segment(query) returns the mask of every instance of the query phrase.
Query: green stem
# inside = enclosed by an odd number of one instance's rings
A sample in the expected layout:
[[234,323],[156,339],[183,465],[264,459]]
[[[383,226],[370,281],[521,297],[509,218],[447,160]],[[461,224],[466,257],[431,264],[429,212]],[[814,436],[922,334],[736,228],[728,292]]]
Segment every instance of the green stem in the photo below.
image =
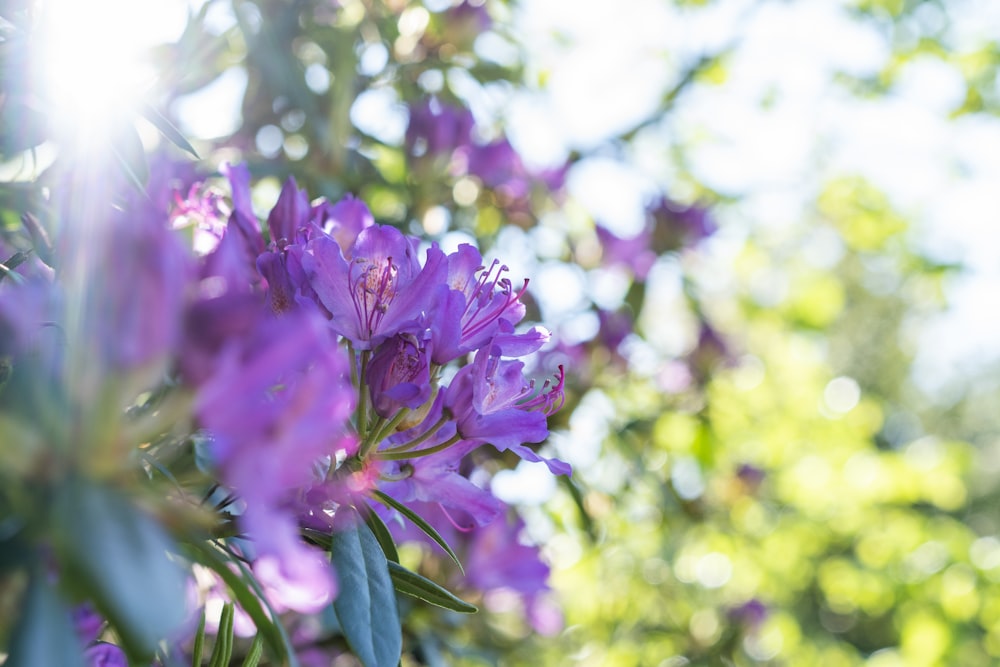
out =
[[364,379],[371,351],[365,350],[360,353],[360,368],[357,376],[352,379],[358,392],[358,403],[356,415],[358,433],[363,442],[366,441],[368,429],[368,396],[367,387]]
[[449,419],[449,415],[443,414],[439,420],[426,431],[412,440],[402,444],[383,450],[383,453],[395,453],[408,451],[413,449],[424,443],[440,429]]
[[367,453],[373,447],[375,447],[391,434],[411,411],[410,408],[403,407],[388,421],[382,420],[373,431],[376,434],[371,438],[365,453]]
[[413,451],[401,451],[397,450],[378,452],[374,453],[374,458],[382,460],[403,460],[427,456],[440,452],[446,449],[461,440],[461,435],[457,433],[443,443],[424,449]]

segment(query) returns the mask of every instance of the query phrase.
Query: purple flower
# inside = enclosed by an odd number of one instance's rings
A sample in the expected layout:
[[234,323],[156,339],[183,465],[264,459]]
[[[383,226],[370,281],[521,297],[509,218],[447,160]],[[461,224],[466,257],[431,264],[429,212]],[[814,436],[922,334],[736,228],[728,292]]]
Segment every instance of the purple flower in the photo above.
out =
[[186,197],[182,197],[178,191],[174,191],[173,207],[170,214],[171,227],[175,229],[192,228],[192,247],[196,254],[203,255],[210,253],[217,247],[226,230],[226,220],[222,208],[221,194],[201,183],[195,183],[188,189]]
[[82,644],[86,645],[97,640],[101,630],[104,626],[105,620],[94,608],[90,602],[84,602],[74,607],[72,611],[72,618],[75,631]]
[[296,287],[293,282],[286,265],[286,257],[284,253],[267,251],[261,254],[257,260],[257,270],[267,283],[266,299],[269,309],[273,314],[278,315],[285,313],[297,307],[296,294]]
[[[513,591],[521,599],[527,619],[535,630],[547,634],[554,634],[561,629],[563,622],[561,611],[548,597],[550,568],[542,561],[538,547],[523,541],[524,523],[520,517],[510,516],[503,504],[497,501],[494,515],[490,520],[472,525],[456,526],[448,512],[431,504],[414,501],[409,505],[434,527],[450,546],[456,550],[465,566],[465,574],[455,577],[454,585],[466,589],[475,589],[487,594],[504,591]],[[431,549],[440,550],[423,532],[396,516],[390,516],[387,524],[397,541],[416,541],[431,545]]]
[[371,349],[394,334],[422,330],[418,320],[427,316],[444,283],[446,275],[445,255],[435,246],[428,249],[425,265],[421,267],[417,257],[417,242],[392,227],[376,225],[361,231],[351,249],[348,260],[333,237],[324,235],[311,240],[302,259],[303,269],[320,302],[331,315],[330,325],[334,332],[347,338],[359,350]]
[[124,652],[116,645],[103,642],[98,642],[87,648],[84,653],[84,657],[87,662],[88,667],[128,667],[128,662]]
[[755,491],[763,482],[766,477],[766,472],[762,469],[754,465],[747,463],[743,463],[738,466],[736,473],[736,477],[751,491]]
[[561,369],[555,385],[548,381],[539,389],[533,382],[526,381],[523,375],[523,362],[502,358],[502,349],[495,339],[478,351],[473,362],[459,370],[445,393],[445,404],[455,417],[458,431],[463,439],[478,442],[487,442],[500,451],[509,450],[526,460],[545,463],[554,474],[570,474],[570,465],[556,459],[545,459],[523,444],[542,442],[548,435],[546,416],[558,410],[563,401],[564,376]]
[[402,408],[416,409],[425,404],[431,396],[430,359],[428,341],[422,341],[412,334],[399,334],[382,343],[375,352],[368,366],[367,381],[375,411],[383,418],[391,418]]
[[159,150],[148,156],[149,174],[146,186],[146,193],[157,210],[167,211],[179,196],[179,192],[191,192],[200,180],[193,162],[188,159],[173,159],[167,151]]
[[221,168],[222,173],[227,176],[230,184],[234,208],[229,221],[229,229],[238,231],[250,254],[251,266],[257,255],[265,250],[263,238],[260,225],[252,209],[250,186],[250,174],[245,162],[238,165],[223,164]]
[[483,266],[481,255],[472,245],[462,244],[457,251],[448,256],[448,283],[450,290],[439,307],[433,329],[435,342],[434,359],[435,363],[444,363],[478,348],[499,332],[512,332],[514,327],[524,316],[526,308],[519,300],[527,288],[527,280],[516,294],[509,279],[504,276],[508,269],[495,260],[488,269]]
[[659,254],[691,246],[712,235],[718,227],[706,208],[695,205],[687,206],[662,197],[651,206],[648,214],[652,222],[652,249]]
[[353,244],[362,230],[374,225],[374,219],[367,205],[349,193],[335,204],[324,202],[316,207],[313,211],[322,222],[319,226],[337,242],[343,252],[347,256]]
[[694,378],[701,382],[705,382],[718,365],[731,363],[734,358],[733,352],[717,330],[704,320],[700,324],[698,338],[696,346],[688,355],[688,364]]
[[196,415],[212,437],[211,453],[222,480],[242,497],[247,507],[240,520],[243,530],[253,541],[258,556],[254,570],[271,587],[281,592],[289,607],[308,612],[333,596],[336,587],[329,570],[299,538],[295,513],[288,509],[290,495],[314,482],[314,464],[325,457],[337,457],[333,447],[353,408],[354,396],[348,382],[348,362],[314,312],[302,311],[279,318],[262,318],[250,323],[250,330],[221,343],[209,377],[199,387],[195,402]]
[[466,560],[466,578],[474,587],[484,590],[505,588],[527,595],[534,595],[548,589],[549,567],[541,561],[537,546],[523,544],[521,540],[525,522],[518,516],[510,520],[505,513],[489,524],[472,532]]
[[768,607],[759,600],[755,598],[751,599],[729,610],[728,615],[731,620],[743,626],[745,629],[752,630],[759,628],[766,620],[769,614]]
[[467,453],[479,445],[474,442],[461,442],[441,452],[408,460],[404,463],[384,461],[378,463],[383,478],[396,481],[381,481],[379,488],[396,499],[409,505],[413,503],[434,503],[452,527],[463,531],[492,522],[503,506],[488,490],[478,486],[462,473],[462,461]]
[[457,149],[471,146],[471,135],[474,124],[472,114],[466,109],[445,104],[434,96],[411,105],[409,122],[405,137],[405,144],[408,154],[417,157],[449,156]]
[[602,226],[598,225],[596,231],[602,250],[603,263],[607,266],[624,266],[630,270],[638,281],[644,281],[657,258],[656,254],[651,248],[652,239],[650,230],[646,229],[635,236],[630,238],[619,237]]
[[519,155],[505,137],[489,144],[472,146],[467,153],[467,166],[468,172],[480,178],[486,186],[492,188],[505,199],[512,201],[525,197],[530,191],[530,177]]
[[463,0],[463,2],[446,10],[443,15],[444,30],[443,39],[461,51],[470,49],[478,36],[492,26],[492,20],[485,6],[485,2],[471,2],[467,0]]
[[164,360],[173,350],[179,338],[179,324],[189,282],[194,272],[193,259],[174,232],[167,228],[167,214],[140,204],[128,212],[112,211],[107,243],[95,246],[98,256],[87,258],[95,269],[93,287],[88,292],[86,332],[93,336],[94,349],[109,366],[120,368],[129,368]]
[[307,225],[312,216],[312,210],[306,191],[298,189],[294,177],[289,177],[285,183],[279,195],[277,202],[268,215],[267,221],[272,247],[283,248],[287,245],[294,242],[300,230]]

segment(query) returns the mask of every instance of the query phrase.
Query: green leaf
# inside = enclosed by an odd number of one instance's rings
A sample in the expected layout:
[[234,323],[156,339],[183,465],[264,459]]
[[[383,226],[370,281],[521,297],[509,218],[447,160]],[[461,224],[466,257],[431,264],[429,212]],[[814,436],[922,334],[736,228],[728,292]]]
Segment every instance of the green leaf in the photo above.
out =
[[438,584],[396,563],[388,562],[389,572],[397,591],[418,598],[436,606],[462,613],[474,613],[478,611],[477,607],[462,600],[449,591]]
[[75,633],[70,611],[59,595],[48,582],[46,573],[39,569],[33,575],[29,584],[21,615],[13,632],[9,656],[4,665],[8,667],[35,667],[43,665],[56,665],[68,667],[84,667],[83,650]]
[[194,148],[178,129],[165,117],[161,114],[153,107],[147,103],[143,103],[138,112],[152,124],[168,139],[174,144],[180,148],[188,152],[196,158],[200,160],[200,157]]
[[352,650],[365,667],[395,667],[399,662],[402,650],[402,635],[394,587],[389,574],[388,563],[380,545],[370,530],[357,523],[334,534],[331,548],[331,559],[340,583],[340,591],[333,604],[337,619]]
[[260,634],[255,636],[242,665],[242,667],[256,667],[259,665],[263,652],[263,640]]
[[[252,575],[238,559],[230,559],[211,544],[198,542],[185,545],[185,550],[192,559],[213,570],[223,580],[239,605],[253,620],[259,635],[263,635],[264,639],[277,662],[281,663],[287,659],[289,667],[298,667],[298,663],[289,639],[280,623],[274,622],[262,604],[263,594]],[[241,572],[235,572],[229,567],[231,563],[237,565]]]
[[232,602],[224,604],[221,611],[217,635],[215,643],[209,662],[209,667],[228,667],[232,654],[233,642],[234,638],[233,631],[234,614],[235,608]]
[[151,661],[159,642],[178,628],[186,616],[185,592],[187,580],[182,569],[166,555],[176,550],[172,541],[158,523],[135,507],[130,499],[110,488],[80,479],[71,479],[59,490],[54,504],[55,544],[65,581],[93,600],[121,637],[124,650],[135,663]]
[[465,572],[456,554],[439,533],[421,517],[412,510],[390,496],[376,489],[372,493],[376,500],[387,506],[397,510],[412,522],[440,546],[452,559],[459,567],[462,572]]
[[399,563],[399,556],[394,542],[388,528],[378,515],[372,510],[368,510],[365,517],[365,522],[380,545],[387,559],[392,562]]
[[192,655],[191,664],[195,667],[200,667],[204,643],[205,635],[206,617],[204,611],[200,617],[199,625],[195,637],[192,650]]

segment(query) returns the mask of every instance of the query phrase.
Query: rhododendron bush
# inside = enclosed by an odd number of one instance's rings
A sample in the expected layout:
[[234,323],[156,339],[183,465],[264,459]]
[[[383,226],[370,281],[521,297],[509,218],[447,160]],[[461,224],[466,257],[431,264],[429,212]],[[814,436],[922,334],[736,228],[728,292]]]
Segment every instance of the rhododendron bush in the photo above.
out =
[[[829,100],[877,104],[913,62],[937,58],[965,83],[966,102],[939,114],[942,124],[996,110],[994,43],[952,57],[949,14],[932,2],[763,3],[727,29],[732,0],[562,4],[545,0],[213,0],[180,4],[177,33],[127,57],[117,54],[146,12],[167,2],[81,9],[85,4],[18,0],[0,8],[0,666],[257,665],[388,667],[514,665],[988,665],[1000,654],[1000,536],[992,458],[995,383],[936,395],[915,381],[916,331],[944,306],[955,264],[934,253],[870,174],[842,173],[825,151],[847,139],[818,134],[815,162],[787,182],[768,170],[790,150],[768,144],[743,174],[719,149],[776,124],[794,134],[785,105],[820,87],[790,55],[764,73],[750,37],[761,20],[769,39],[795,32],[779,22],[821,4],[835,29],[868,31],[889,56],[869,66],[875,48],[819,71]],[[642,71],[645,102],[625,93],[631,73],[603,38],[623,31],[656,66]],[[713,112],[739,108],[741,94],[767,122],[733,116],[718,137]],[[664,7],[673,32],[659,33],[634,17]],[[148,78],[136,87],[115,66],[130,59],[147,67]],[[590,105],[559,106],[574,87],[588,90]],[[600,137],[579,130],[584,117],[606,121]],[[581,39],[579,17],[588,15],[598,32]],[[963,154],[949,162],[971,171],[978,162]]]

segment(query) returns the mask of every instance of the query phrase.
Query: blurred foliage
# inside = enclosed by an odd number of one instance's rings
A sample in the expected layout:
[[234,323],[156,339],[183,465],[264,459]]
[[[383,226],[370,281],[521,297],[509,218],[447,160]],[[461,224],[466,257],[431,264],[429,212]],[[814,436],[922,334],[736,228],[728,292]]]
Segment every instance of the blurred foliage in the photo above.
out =
[[[739,202],[697,183],[681,140],[661,148],[682,182],[739,242],[721,288],[705,274],[719,270],[699,245],[657,251],[655,280],[617,267],[629,286],[613,309],[588,297],[580,313],[624,316],[629,334],[612,341],[608,327],[541,360],[568,365],[567,407],[553,418],[560,452],[600,445],[592,457],[579,455],[575,475],[545,508],[525,507],[530,529],[543,540],[565,621],[565,630],[549,638],[532,634],[509,599],[485,600],[483,613],[468,617],[407,605],[404,665],[654,665],[977,666],[1000,661],[1000,525],[995,471],[998,383],[944,405],[921,393],[911,381],[913,323],[945,306],[944,286],[957,269],[920,255],[909,222],[872,183],[850,173],[823,182],[801,224],[782,236],[740,227]],[[311,193],[335,198],[351,191],[369,203],[377,219],[434,240],[461,230],[487,248],[506,230],[516,228],[539,261],[572,264],[595,282],[610,271],[590,214],[560,190],[535,185],[521,202],[443,160],[409,153],[401,131],[372,132],[362,101],[376,94],[388,124],[405,117],[405,105],[432,95],[449,104],[476,104],[478,132],[490,139],[503,136],[503,103],[482,104],[530,83],[510,20],[515,3],[490,2],[491,36],[511,52],[502,63],[485,57],[470,27],[412,1],[209,0],[192,16],[180,41],[156,49],[163,76],[147,101],[177,125],[176,103],[237,67],[248,76],[237,130],[227,137],[188,137],[203,159],[192,164],[211,178],[222,161],[247,160],[255,176],[267,178],[255,194],[266,199],[289,174]],[[914,57],[933,57],[958,68],[967,86],[966,100],[953,115],[1000,112],[997,44],[961,51],[942,42],[948,4],[934,0],[860,0],[851,4],[854,15],[888,36],[894,53],[887,68],[872,79],[835,75],[851,94],[877,101]],[[627,155],[692,87],[730,85],[727,50],[719,50],[682,73],[652,117],[595,147],[570,154],[569,165],[593,155]],[[13,182],[0,187],[4,240],[17,249],[31,245],[19,228],[21,213],[45,214],[36,188]],[[42,142],[33,121],[19,119],[16,133],[5,128],[0,146],[8,162],[31,161],[25,150]],[[4,41],[5,121],[22,112],[10,83],[17,68],[17,39]],[[414,569],[436,574],[449,567],[426,551],[402,554]],[[18,581],[0,587],[0,610],[26,584]],[[656,337],[665,328],[676,332],[683,344],[669,346]],[[234,19],[220,32],[209,19],[216,10]],[[161,140],[160,153],[181,161],[183,153]],[[531,242],[556,235],[556,252]],[[676,2],[694,13],[714,2]],[[812,261],[805,248],[823,246],[822,261]]]

